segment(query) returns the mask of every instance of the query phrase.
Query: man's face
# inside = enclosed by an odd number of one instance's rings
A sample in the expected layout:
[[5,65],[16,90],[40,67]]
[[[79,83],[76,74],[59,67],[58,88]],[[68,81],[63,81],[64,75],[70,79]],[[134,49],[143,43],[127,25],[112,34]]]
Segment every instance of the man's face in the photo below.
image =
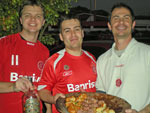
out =
[[82,29],[81,28],[80,22],[76,19],[69,19],[71,20],[66,20],[62,22],[61,27],[60,39],[63,41],[64,41],[65,47],[67,50],[74,50],[78,49],[77,50],[82,48],[82,43],[84,35],[84,33]]
[[129,10],[123,7],[119,8],[115,8],[112,13],[111,20],[111,25],[109,22],[108,25],[109,29],[113,31],[112,32],[114,36],[115,37],[119,39],[124,39],[130,37],[132,33],[132,28],[133,30],[135,25],[135,21],[133,22],[132,23],[132,18],[131,14]]
[[42,25],[44,25],[45,21],[43,16],[43,12],[41,7],[34,5],[35,6],[28,5],[24,7],[22,11],[22,15],[20,19],[21,23],[23,27],[23,30],[26,32],[30,33],[39,32],[40,28],[41,30]]

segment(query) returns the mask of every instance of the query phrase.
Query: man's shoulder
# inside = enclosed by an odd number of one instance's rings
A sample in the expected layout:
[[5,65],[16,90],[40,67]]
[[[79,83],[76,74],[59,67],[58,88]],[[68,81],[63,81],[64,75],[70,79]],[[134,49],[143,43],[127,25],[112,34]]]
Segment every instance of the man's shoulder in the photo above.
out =
[[48,58],[45,65],[50,66],[51,66],[55,69],[57,65],[62,59],[64,55],[63,55],[58,52],[55,53]]
[[39,44],[39,47],[47,51],[49,51],[47,47],[42,43],[38,40],[37,40]]
[[87,54],[94,56],[92,53],[86,50],[83,50],[84,53]]
[[5,44],[6,42],[6,44],[15,42],[19,36],[19,33],[14,33],[16,34],[12,34],[5,36],[4,36],[0,38],[0,42]]
[[57,52],[50,56],[48,60],[51,61],[59,60],[63,58],[65,54],[65,50],[64,49]]
[[137,40],[137,45],[136,45],[138,50],[146,51],[150,51],[150,45],[146,44],[147,43],[139,42]]
[[112,54],[112,48],[111,48],[105,52],[98,57],[97,61],[103,60],[101,61],[103,61],[110,58]]
[[96,59],[94,55],[90,52],[85,50],[83,50],[84,54],[93,60],[96,61]]

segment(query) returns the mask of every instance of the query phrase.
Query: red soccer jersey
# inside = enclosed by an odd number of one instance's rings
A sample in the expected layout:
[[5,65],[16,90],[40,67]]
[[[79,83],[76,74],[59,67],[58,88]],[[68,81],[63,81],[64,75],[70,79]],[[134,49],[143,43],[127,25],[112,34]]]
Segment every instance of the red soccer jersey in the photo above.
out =
[[[15,34],[14,34],[1,38],[0,39],[0,81],[11,82],[15,82],[19,77],[26,76],[32,76],[33,78],[33,82],[36,86],[40,78],[40,74],[43,66],[46,60],[49,56],[49,50],[42,44],[38,41],[35,43],[29,42],[22,39],[21,38],[19,33]],[[21,92],[17,92],[19,93],[8,93],[0,94],[0,113],[21,113],[23,112],[22,105],[22,99],[23,93]]]
[[[96,91],[95,87],[95,83],[97,75],[96,72],[96,68],[95,57],[89,53],[83,50],[83,54],[80,56],[73,56],[67,53],[64,48],[64,50],[62,50],[50,57],[45,64],[44,69],[43,67],[42,77],[39,83],[38,89],[40,89],[44,88],[49,90],[52,91],[53,95],[58,94],[56,93],[61,93],[65,94],[74,92],[78,92],[80,91],[79,88],[81,87],[86,90],[84,91],[90,92],[94,92]],[[53,113],[57,113],[58,112],[54,106],[53,104]]]

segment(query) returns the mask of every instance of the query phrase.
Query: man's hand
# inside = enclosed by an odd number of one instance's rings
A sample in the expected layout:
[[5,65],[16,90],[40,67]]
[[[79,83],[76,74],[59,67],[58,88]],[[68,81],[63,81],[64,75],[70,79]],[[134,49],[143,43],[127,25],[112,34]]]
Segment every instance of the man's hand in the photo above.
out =
[[22,77],[23,78],[20,78],[15,82],[13,86],[13,90],[16,92],[22,91],[23,92],[27,92],[29,89],[32,90],[35,88],[33,87],[31,82],[26,78]]
[[80,88],[80,92],[86,92],[81,86]]
[[125,113],[138,113],[136,110],[132,109],[127,109],[126,108]]
[[52,113],[52,108],[51,104],[45,103],[44,103],[46,107],[46,113]]
[[61,93],[59,93],[55,95],[54,98],[54,104],[56,104],[57,99],[60,97],[65,98],[65,95]]

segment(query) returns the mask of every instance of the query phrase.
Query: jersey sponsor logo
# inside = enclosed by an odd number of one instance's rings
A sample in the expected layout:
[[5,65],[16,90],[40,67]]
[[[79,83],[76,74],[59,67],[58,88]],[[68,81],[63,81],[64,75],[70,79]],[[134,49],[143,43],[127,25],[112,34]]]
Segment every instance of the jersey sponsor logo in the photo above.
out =
[[121,86],[122,82],[122,81],[119,77],[116,81],[116,86],[119,87]]
[[91,64],[92,69],[95,74],[97,73],[96,70],[96,65],[93,61]]
[[72,70],[68,71],[63,72],[63,76],[68,76],[72,75]]
[[69,70],[69,66],[68,65],[64,65],[64,70]]
[[28,45],[34,46],[36,44],[29,42],[27,42],[27,46]]
[[68,93],[69,92],[79,91],[80,89],[80,87],[84,89],[90,89],[95,87],[95,82],[91,82],[89,79],[87,83],[77,84],[67,84]]
[[12,54],[11,59],[11,65],[14,66],[18,66],[19,64],[19,56],[17,55]]
[[44,65],[44,62],[43,61],[39,61],[37,64],[39,70],[42,70]]
[[32,75],[25,75],[19,74],[15,72],[11,72],[10,75],[10,81],[16,81],[18,78],[25,77],[27,78],[27,76],[32,76],[33,83],[34,82],[38,82],[40,79],[40,77],[36,77],[34,72]]
[[119,64],[121,65],[117,65],[114,67],[123,67],[125,65],[123,64]]

